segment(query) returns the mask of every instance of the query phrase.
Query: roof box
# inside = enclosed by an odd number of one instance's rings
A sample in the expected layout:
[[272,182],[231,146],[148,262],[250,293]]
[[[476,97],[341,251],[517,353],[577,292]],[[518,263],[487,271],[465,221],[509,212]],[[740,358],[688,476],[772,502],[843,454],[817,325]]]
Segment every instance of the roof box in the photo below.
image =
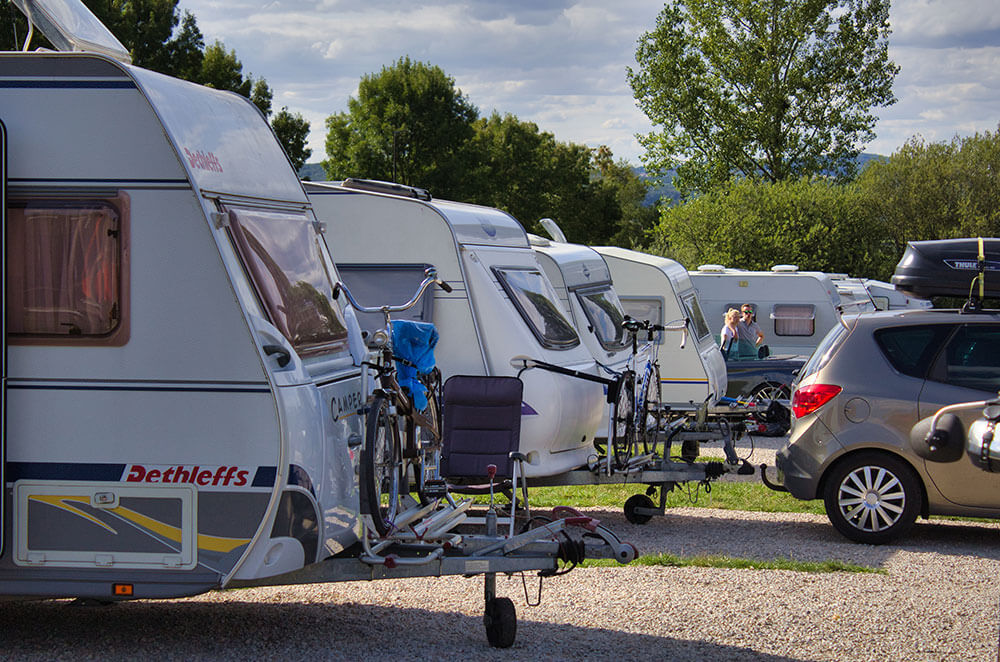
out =
[[[897,265],[890,282],[899,290],[913,297],[928,298],[937,296],[972,297],[979,298],[978,285],[973,291],[973,282],[979,272],[979,239],[969,238],[909,242],[902,258]],[[1000,297],[1000,238],[982,239],[985,258],[982,266],[985,277],[985,296],[992,298]]]

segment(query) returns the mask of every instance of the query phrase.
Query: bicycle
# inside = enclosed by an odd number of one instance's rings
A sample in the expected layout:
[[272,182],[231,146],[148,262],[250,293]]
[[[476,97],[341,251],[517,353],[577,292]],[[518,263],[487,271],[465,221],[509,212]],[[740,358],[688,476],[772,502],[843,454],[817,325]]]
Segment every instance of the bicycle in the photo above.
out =
[[[681,349],[686,346],[688,319],[679,320],[680,326],[655,324],[647,320],[637,320],[626,315],[622,325],[631,335],[632,352],[625,369],[618,373],[602,365],[603,369],[617,376],[616,396],[612,402],[610,439],[611,451],[617,469],[627,468],[634,455],[644,457],[655,454],[663,413],[660,392],[660,371],[658,362],[655,358],[655,332],[682,330]],[[639,346],[639,335],[641,331],[646,331],[646,340]]]
[[397,364],[417,368],[416,364],[394,353],[394,328],[391,314],[411,309],[430,285],[436,284],[448,293],[452,287],[438,278],[436,270],[428,268],[414,296],[404,304],[369,307],[357,303],[346,285],[338,281],[332,292],[335,300],[342,291],[354,310],[367,313],[382,313],[385,323],[384,328],[376,330],[367,342],[377,350],[375,362],[363,361],[362,365],[375,371],[378,384],[367,402],[365,438],[361,453],[359,477],[362,514],[369,516],[376,532],[383,537],[392,532],[403,496],[409,493],[408,474],[412,467],[417,492],[423,501],[428,482],[438,478],[437,470],[441,447],[441,421],[440,402],[441,374],[437,368],[418,374],[419,384],[426,390],[427,406],[420,411],[414,406],[414,395],[399,384]]

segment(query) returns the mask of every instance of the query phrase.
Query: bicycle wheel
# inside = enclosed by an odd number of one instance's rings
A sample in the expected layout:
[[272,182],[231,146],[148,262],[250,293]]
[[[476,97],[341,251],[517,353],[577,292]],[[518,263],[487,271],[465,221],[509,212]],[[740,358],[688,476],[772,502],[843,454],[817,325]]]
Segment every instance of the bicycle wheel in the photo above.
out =
[[626,465],[631,456],[635,435],[634,419],[635,405],[634,395],[635,387],[635,374],[631,371],[625,371],[620,377],[617,384],[618,390],[617,397],[612,406],[611,416],[613,420],[611,448],[617,467]]
[[644,390],[644,396],[641,404],[642,418],[642,427],[640,435],[645,453],[655,452],[658,440],[659,431],[662,421],[662,413],[660,387],[660,374],[658,365],[654,363],[649,374],[649,380]]
[[429,481],[437,481],[441,478],[439,472],[441,449],[441,440],[440,433],[442,424],[440,403],[441,375],[436,367],[432,372],[420,378],[425,387],[428,404],[425,409],[414,416],[416,424],[416,440],[418,447],[418,457],[412,462],[414,477],[414,487],[422,503],[427,503],[429,498],[425,493],[425,484]]
[[369,515],[378,534],[385,537],[391,530],[400,506],[400,500],[403,493],[404,465],[401,450],[398,418],[392,411],[389,400],[383,395],[377,395],[372,402],[366,418],[366,436],[361,455],[360,476],[361,503],[362,513]]

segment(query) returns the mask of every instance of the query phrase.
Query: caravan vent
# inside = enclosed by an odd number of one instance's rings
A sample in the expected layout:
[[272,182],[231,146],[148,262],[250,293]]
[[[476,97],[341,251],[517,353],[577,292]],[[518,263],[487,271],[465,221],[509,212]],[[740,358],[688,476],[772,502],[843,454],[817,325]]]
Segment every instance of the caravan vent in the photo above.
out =
[[795,273],[799,271],[798,265],[779,264],[771,267],[771,271],[775,273]]
[[430,201],[432,198],[429,192],[425,189],[418,188],[385,181],[362,179],[349,178],[342,181],[342,186],[346,188],[368,191],[417,199],[426,201]]
[[700,272],[711,273],[722,273],[725,271],[725,267],[723,265],[713,264],[705,264],[700,266],[696,269]]

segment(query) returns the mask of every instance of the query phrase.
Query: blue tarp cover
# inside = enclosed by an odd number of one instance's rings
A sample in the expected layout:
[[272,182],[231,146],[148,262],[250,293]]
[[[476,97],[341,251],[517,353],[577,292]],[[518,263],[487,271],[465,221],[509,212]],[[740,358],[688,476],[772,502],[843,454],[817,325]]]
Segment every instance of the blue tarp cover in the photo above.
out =
[[415,409],[422,410],[426,408],[428,403],[424,387],[418,379],[418,375],[430,373],[435,367],[434,349],[440,337],[433,323],[395,320],[392,323],[392,342],[394,355],[415,365],[416,367],[397,362],[397,379],[401,387],[407,389],[411,396]]

